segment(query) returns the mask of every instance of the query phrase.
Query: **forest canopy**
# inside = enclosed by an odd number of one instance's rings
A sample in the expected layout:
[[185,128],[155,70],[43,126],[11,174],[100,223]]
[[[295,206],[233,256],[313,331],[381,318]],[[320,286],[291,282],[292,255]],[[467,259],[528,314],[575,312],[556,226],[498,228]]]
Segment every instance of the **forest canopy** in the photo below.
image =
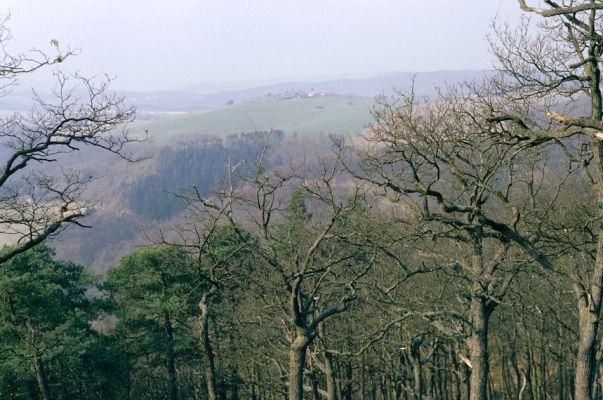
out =
[[[124,190],[131,210],[154,221],[154,229],[146,233],[149,244],[126,255],[102,277],[91,276],[81,264],[58,260],[45,241],[69,223],[80,224],[87,212],[80,196],[84,185],[76,173],[56,177],[31,167],[57,164],[56,156],[70,156],[83,144],[135,161],[122,147],[133,140],[122,127],[134,114],[118,97],[105,96],[106,82],[99,87],[83,79],[90,100],[77,100],[64,94],[55,105],[38,98],[38,109],[27,117],[12,115],[0,123],[0,139],[8,153],[0,179],[0,223],[20,239],[0,253],[0,395],[16,399],[278,399],[374,400],[427,399],[553,399],[594,400],[603,397],[600,324],[603,280],[603,98],[601,87],[603,1],[544,1],[540,8],[519,0],[517,5],[527,16],[515,27],[495,22],[490,40],[496,70],[481,81],[451,85],[429,98],[418,96],[411,87],[377,101],[364,134],[351,138],[331,133],[314,147],[279,130],[260,130],[163,148],[156,156],[153,170]],[[72,56],[60,52],[34,61],[22,56],[5,59],[7,80]],[[59,75],[59,88],[68,81]]]

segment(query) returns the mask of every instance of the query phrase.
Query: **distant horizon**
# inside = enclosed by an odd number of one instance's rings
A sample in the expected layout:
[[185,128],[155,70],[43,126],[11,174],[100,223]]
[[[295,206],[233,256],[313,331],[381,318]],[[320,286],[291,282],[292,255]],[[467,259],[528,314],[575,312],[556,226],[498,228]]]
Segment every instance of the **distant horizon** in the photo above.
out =
[[81,53],[59,67],[67,72],[79,72],[86,76],[105,73],[118,78],[112,87],[123,91],[176,90],[192,86],[234,86],[337,77],[355,77],[401,71],[417,72],[491,69],[492,61],[487,38],[493,19],[514,24],[521,13],[516,3],[508,0],[337,0],[297,0],[293,2],[274,2],[270,0],[205,0],[201,2],[190,0],[168,3],[158,0],[104,0],[100,2],[29,0],[0,0],[0,16],[11,15],[6,25],[12,37],[6,49],[13,54],[36,48],[53,55],[55,50],[49,42],[56,39],[61,48],[78,48]]
[[[230,89],[223,89],[218,91],[241,90],[273,85],[278,85],[290,83],[307,83],[314,82],[318,83],[334,81],[355,80],[361,80],[407,74],[412,75],[454,73],[475,73],[493,71],[493,68],[487,69],[477,69],[450,69],[415,71],[397,71],[366,73],[359,74],[349,73],[345,73],[340,75],[334,74],[321,74],[315,75],[286,77],[281,79],[273,79],[240,81],[206,82],[195,83],[179,87],[163,89],[156,89],[150,88],[142,90],[137,90],[121,89],[118,84],[118,79],[115,81],[114,90],[122,92],[158,92],[181,91],[195,89],[198,87],[220,87],[237,86]],[[217,93],[209,91],[207,93]]]
[[[129,93],[146,92],[174,92],[192,90],[199,90],[199,94],[208,94],[257,88],[265,86],[278,85],[290,83],[308,83],[312,82],[321,83],[333,81],[361,80],[400,75],[412,75],[454,73],[475,73],[493,71],[493,68],[469,68],[465,69],[454,69],[412,70],[386,71],[378,72],[356,73],[328,74],[320,74],[302,75],[279,78],[256,80],[224,81],[218,82],[201,82],[166,88],[159,88],[149,87],[142,89],[135,88],[133,89],[120,87],[120,81],[119,76],[113,77],[112,90],[119,92]],[[20,81],[19,87],[24,90],[28,90],[31,88],[43,87],[49,83],[47,79],[40,79],[33,76],[28,76],[27,78]],[[75,58],[70,62],[77,62]]]
[[[361,98],[394,95],[398,89],[405,90],[412,86],[417,96],[431,96],[437,94],[437,88],[465,81],[478,81],[487,76],[491,70],[481,69],[379,72],[367,74],[348,74],[342,75],[322,74],[303,77],[297,76],[289,79],[239,82],[217,82],[184,86],[180,88],[166,89],[149,87],[142,90],[125,90],[116,85],[111,86],[111,92],[126,98],[129,103],[137,106],[140,111],[163,112],[187,112],[220,108],[227,104],[239,103],[264,98],[269,94],[278,95],[295,92],[300,93],[309,93],[313,90],[334,96],[349,96]],[[51,102],[53,98],[52,94],[56,81],[38,79],[24,80],[7,95],[0,97],[0,112],[23,111],[29,110],[32,104],[32,89]]]

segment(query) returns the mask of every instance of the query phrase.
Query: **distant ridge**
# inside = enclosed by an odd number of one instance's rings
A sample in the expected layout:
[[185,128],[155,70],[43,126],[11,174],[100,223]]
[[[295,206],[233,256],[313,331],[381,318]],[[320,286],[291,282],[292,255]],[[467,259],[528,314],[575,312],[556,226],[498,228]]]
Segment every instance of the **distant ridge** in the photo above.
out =
[[[360,97],[372,97],[382,94],[392,94],[394,88],[400,89],[409,88],[414,79],[414,91],[419,96],[430,96],[435,94],[435,87],[464,81],[481,80],[492,72],[487,70],[462,70],[458,71],[398,72],[361,77],[360,78],[300,80],[269,84],[259,84],[251,87],[232,83],[199,85],[178,90],[158,91],[125,91],[121,92],[131,104],[136,105],[141,115],[145,112],[157,113],[164,112],[181,112],[202,111],[222,107],[230,103],[239,103],[272,94],[280,94],[293,91],[309,92],[313,90],[330,94]],[[27,85],[16,87],[8,96],[0,97],[0,112],[13,111],[25,111],[30,110],[32,93]],[[47,90],[40,87],[38,93],[43,97],[48,96]],[[237,86],[241,89],[222,90],[219,88],[231,88]]]
[[414,91],[419,96],[429,96],[435,94],[435,87],[464,81],[481,80],[491,72],[486,70],[464,70],[460,71],[438,71],[414,73],[410,72],[400,72],[375,75],[373,77],[325,80],[294,81],[264,85],[246,89],[221,91],[213,93],[205,93],[203,89],[194,87],[181,90],[150,92],[125,92],[126,97],[141,110],[158,112],[193,111],[209,109],[223,106],[230,102],[236,103],[264,96],[270,93],[274,94],[292,91],[301,91],[308,92],[312,90],[334,94],[364,97],[372,97],[382,94],[392,94],[394,89],[400,89],[409,88],[414,79]]

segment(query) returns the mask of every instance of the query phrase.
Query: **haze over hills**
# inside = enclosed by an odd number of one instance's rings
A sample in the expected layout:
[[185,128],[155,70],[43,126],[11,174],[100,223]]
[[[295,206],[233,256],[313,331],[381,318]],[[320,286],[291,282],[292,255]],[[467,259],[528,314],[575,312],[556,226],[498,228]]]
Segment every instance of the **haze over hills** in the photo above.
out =
[[309,92],[313,90],[330,94],[366,97],[373,97],[382,94],[390,95],[397,89],[409,88],[413,85],[416,94],[420,96],[429,96],[435,94],[436,87],[465,81],[480,80],[487,76],[488,71],[480,70],[475,71],[467,70],[460,71],[439,71],[415,73],[411,72],[399,72],[384,74],[377,74],[371,77],[340,79],[300,81],[285,82],[240,89],[209,92],[203,87],[194,87],[171,91],[143,92],[125,92],[126,96],[130,102],[135,103],[140,110],[149,111],[193,111],[213,108],[222,106],[231,101],[236,103],[268,95],[296,91]]
[[[309,92],[314,91],[334,95],[364,97],[374,97],[382,94],[389,95],[393,94],[395,89],[409,89],[412,85],[417,96],[430,96],[436,93],[435,88],[464,81],[481,80],[490,73],[485,70],[457,70],[459,71],[401,72],[378,74],[356,78],[298,80],[267,84],[259,84],[252,82],[197,85],[177,90],[157,91],[129,91],[121,92],[131,104],[136,105],[140,117],[145,118],[154,117],[146,113],[189,112],[207,110],[223,107],[228,103],[241,103],[270,95],[292,92]],[[29,111],[32,104],[32,90],[30,86],[34,85],[37,93],[44,97],[49,96],[53,87],[53,83],[35,85],[35,80],[14,88],[8,96],[0,97],[0,111]]]
[[[488,71],[442,71],[416,74],[410,73],[381,74],[363,78],[289,82],[210,93],[211,88],[190,88],[177,91],[166,91],[126,93],[129,102],[136,104],[139,118],[130,128],[133,134],[149,131],[154,141],[143,146],[152,157],[141,163],[112,162],[85,152],[79,157],[74,157],[70,166],[100,180],[90,183],[89,194],[99,206],[88,220],[93,230],[70,229],[52,243],[60,256],[88,265],[94,271],[102,274],[124,254],[145,243],[143,231],[152,232],[173,216],[178,205],[172,194],[195,185],[206,193],[211,193],[214,185],[222,179],[228,159],[252,161],[265,141],[264,135],[271,130],[279,132],[281,144],[274,143],[278,163],[287,163],[295,159],[329,152],[329,134],[358,135],[371,121],[370,111],[378,94],[392,95],[395,88],[408,89],[412,85],[417,96],[430,96],[436,93],[435,87],[483,78]],[[24,105],[31,106],[30,93],[19,87],[10,96],[0,99],[0,110],[22,110]]]

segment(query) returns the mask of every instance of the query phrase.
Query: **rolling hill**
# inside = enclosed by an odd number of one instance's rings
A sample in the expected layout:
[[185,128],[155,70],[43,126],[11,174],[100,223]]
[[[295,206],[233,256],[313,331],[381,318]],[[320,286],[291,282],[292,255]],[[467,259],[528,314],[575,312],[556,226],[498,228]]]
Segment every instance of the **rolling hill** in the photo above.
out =
[[207,135],[225,136],[230,134],[250,131],[276,129],[283,130],[287,135],[312,136],[321,134],[338,133],[354,135],[363,131],[371,119],[370,110],[375,101],[370,97],[325,96],[321,97],[284,99],[263,98],[210,111],[174,115],[158,121],[139,123],[131,128],[133,133],[139,133],[146,130],[159,142],[178,136]]
[[[481,70],[474,71],[468,70],[458,71],[402,72],[385,73],[353,78],[303,80],[283,82],[268,84],[241,84],[237,88],[235,84],[193,86],[177,90],[136,92],[128,91],[123,93],[129,102],[137,105],[138,110],[153,112],[195,111],[212,109],[223,106],[230,101],[238,103],[264,96],[269,93],[283,93],[289,91],[299,91],[308,92],[312,90],[343,96],[373,97],[381,94],[390,95],[394,93],[394,89],[407,89],[413,86],[416,96],[431,96],[437,93],[435,88],[465,81],[481,80],[493,72]],[[0,108],[2,108],[2,99],[0,99]]]

